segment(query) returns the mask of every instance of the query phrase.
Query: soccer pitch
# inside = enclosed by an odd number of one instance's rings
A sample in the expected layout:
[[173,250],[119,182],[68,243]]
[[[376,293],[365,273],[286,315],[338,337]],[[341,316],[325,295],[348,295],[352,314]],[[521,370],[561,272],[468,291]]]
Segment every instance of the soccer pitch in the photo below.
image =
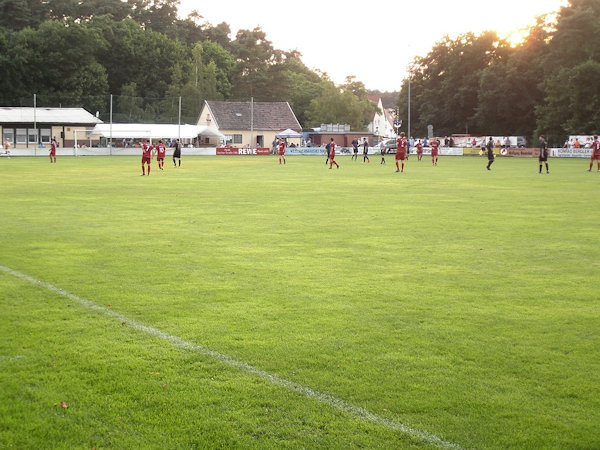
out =
[[274,157],[185,157],[177,170],[168,158],[162,173],[153,161],[152,176],[141,178],[140,157],[62,157],[53,165],[45,158],[0,158],[0,447],[29,448],[594,448],[600,447],[600,309],[599,172],[587,173],[588,160],[550,160],[550,174],[538,175],[537,160],[498,158],[489,172],[484,157],[441,157],[437,167],[411,156],[403,174],[396,174],[392,155],[383,167],[375,154],[368,165],[339,156],[340,169],[327,170],[324,157],[288,157],[285,167]]

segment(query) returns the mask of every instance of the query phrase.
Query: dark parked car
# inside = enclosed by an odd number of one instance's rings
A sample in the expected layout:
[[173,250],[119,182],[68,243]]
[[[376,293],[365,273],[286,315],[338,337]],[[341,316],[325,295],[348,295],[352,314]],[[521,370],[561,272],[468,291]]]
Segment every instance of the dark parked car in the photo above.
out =
[[397,146],[397,142],[395,138],[393,139],[388,139],[384,141],[383,141],[379,144],[380,148],[381,149],[385,148],[387,154],[395,154],[396,152]]

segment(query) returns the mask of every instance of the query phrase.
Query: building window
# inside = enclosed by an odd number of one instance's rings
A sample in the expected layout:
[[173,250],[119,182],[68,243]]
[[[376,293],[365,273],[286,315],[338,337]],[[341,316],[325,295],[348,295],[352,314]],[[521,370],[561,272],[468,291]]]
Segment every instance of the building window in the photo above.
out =
[[18,128],[16,131],[16,143],[19,144],[26,144],[27,142],[27,130],[23,128]]
[[37,143],[38,139],[38,130],[36,129],[28,129],[28,142],[33,144]]
[[242,142],[242,135],[240,134],[236,134],[232,135],[225,135],[225,142],[228,144],[241,144]]
[[5,129],[7,128],[3,129],[3,138],[2,142],[7,141],[11,144],[14,144],[14,129]]
[[40,130],[41,138],[41,143],[45,144],[49,144],[51,141],[51,129],[42,129]]

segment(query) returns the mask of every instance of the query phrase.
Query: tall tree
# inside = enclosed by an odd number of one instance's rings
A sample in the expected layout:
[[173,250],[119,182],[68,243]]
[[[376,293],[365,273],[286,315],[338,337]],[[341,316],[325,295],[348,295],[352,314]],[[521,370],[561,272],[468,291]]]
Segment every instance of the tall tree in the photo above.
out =
[[232,90],[232,81],[231,83],[232,72],[236,63],[233,55],[218,43],[206,40],[202,43],[203,47],[203,58],[205,62],[209,64],[214,63],[214,74],[216,82],[216,97],[212,99],[209,95],[207,98],[213,100],[220,100],[229,98]]
[[109,44],[108,48],[101,53],[101,58],[107,70],[110,92],[119,92],[124,84],[135,81],[139,95],[146,97],[157,98],[163,96],[171,81],[171,75],[167,69],[173,67],[178,63],[182,64],[186,54],[186,50],[180,43],[170,40],[165,34],[145,30],[131,18],[117,22],[105,17],[99,17],[92,22],[92,27],[100,31]]
[[569,5],[561,9],[556,22],[555,30],[551,36],[543,65],[545,73],[543,85],[545,100],[536,110],[538,134],[544,133],[549,135],[555,144],[562,143],[569,134],[590,134],[598,131],[598,121],[597,106],[600,102],[600,93],[598,87],[597,71],[600,60],[600,25],[597,19],[600,15],[600,0],[570,0]]
[[376,107],[373,103],[367,100],[361,100],[348,88],[339,87],[329,80],[323,80],[323,84],[321,95],[311,101],[308,111],[306,113],[308,124],[314,126],[318,126],[322,123],[338,123],[349,124],[352,130],[360,131],[365,130],[370,115]]
[[4,27],[8,29],[17,31],[27,27],[37,28],[42,22],[48,18],[46,6],[43,2],[32,0],[0,0],[0,27]]
[[301,60],[301,55],[297,52],[287,52],[282,64],[283,70],[282,75],[286,77],[286,81],[283,85],[287,88],[287,92],[281,92],[278,100],[288,100],[300,124],[304,126],[308,126],[307,112],[310,106],[311,101],[320,96],[323,89],[324,82],[319,75],[305,66]]
[[270,91],[273,87],[268,73],[269,67],[281,61],[281,52],[274,50],[271,42],[266,39],[266,35],[262,29],[258,27],[252,30],[241,30],[237,33],[235,41],[233,42],[234,54],[236,58],[236,64],[232,75],[233,87],[232,96],[237,99],[246,99],[250,97],[254,97],[258,101],[268,100],[270,96]]
[[546,63],[548,70],[553,71],[558,67],[572,67],[588,59],[600,60],[600,23],[598,19],[600,15],[600,0],[570,0],[568,6],[561,8],[556,20],[555,28],[548,46],[548,53]]
[[136,83],[132,82],[123,85],[118,96],[116,98],[114,108],[113,120],[117,122],[139,122],[144,120],[144,103],[142,98],[138,95]]
[[526,136],[531,143],[533,138],[532,134],[536,126],[535,108],[542,103],[544,98],[542,87],[544,72],[543,64],[547,47],[546,42],[550,34],[546,16],[539,16],[535,25],[531,28],[528,35],[522,43],[511,50],[508,57],[482,70],[479,83],[478,100],[475,117],[476,128],[487,134]]
[[[416,58],[411,69],[411,119],[417,134],[424,134],[428,124],[434,125],[434,134],[441,135],[459,132],[467,129],[471,132],[480,132],[475,121],[475,115],[478,104],[478,93],[481,72],[491,65],[506,58],[510,51],[506,43],[500,40],[495,32],[486,32],[478,36],[470,32],[452,40],[447,36],[440,42],[424,57]],[[398,104],[401,119],[406,123],[407,119],[408,88],[406,79],[404,80]]]
[[146,29],[162,33],[167,33],[171,31],[177,19],[177,8],[179,4],[179,0],[127,0],[132,9],[131,17]]
[[[79,102],[91,109],[99,108],[108,89],[106,70],[98,61],[98,54],[107,47],[107,43],[97,31],[71,21],[62,22],[48,21],[40,25],[39,29],[26,28],[12,35],[7,57],[10,61],[10,71],[7,75],[15,96],[26,96],[35,93],[64,98],[62,104],[69,102],[73,104]],[[90,101],[90,93],[102,100]]]

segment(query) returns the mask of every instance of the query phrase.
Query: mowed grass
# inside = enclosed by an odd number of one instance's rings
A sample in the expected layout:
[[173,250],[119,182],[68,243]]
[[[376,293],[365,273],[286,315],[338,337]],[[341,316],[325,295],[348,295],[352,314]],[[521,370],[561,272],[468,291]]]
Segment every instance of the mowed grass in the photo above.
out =
[[[587,160],[550,160],[551,175],[538,175],[535,159],[498,159],[488,172],[483,158],[442,157],[437,168],[412,156],[403,175],[394,173],[392,156],[384,167],[374,155],[368,165],[341,156],[339,170],[328,170],[321,157],[290,157],[283,167],[272,157],[184,157],[182,168],[174,169],[168,159],[164,173],[153,167],[152,177],[140,177],[139,157],[65,157],[50,165],[46,158],[0,158],[0,266],[31,276],[144,325],[366,410],[385,420],[368,421],[191,349],[185,349],[46,288],[0,270],[0,447],[31,448],[302,448],[428,448],[436,444],[430,435],[464,448],[600,448],[600,303],[599,174],[586,172]],[[424,438],[397,430],[384,419],[427,433]]]

